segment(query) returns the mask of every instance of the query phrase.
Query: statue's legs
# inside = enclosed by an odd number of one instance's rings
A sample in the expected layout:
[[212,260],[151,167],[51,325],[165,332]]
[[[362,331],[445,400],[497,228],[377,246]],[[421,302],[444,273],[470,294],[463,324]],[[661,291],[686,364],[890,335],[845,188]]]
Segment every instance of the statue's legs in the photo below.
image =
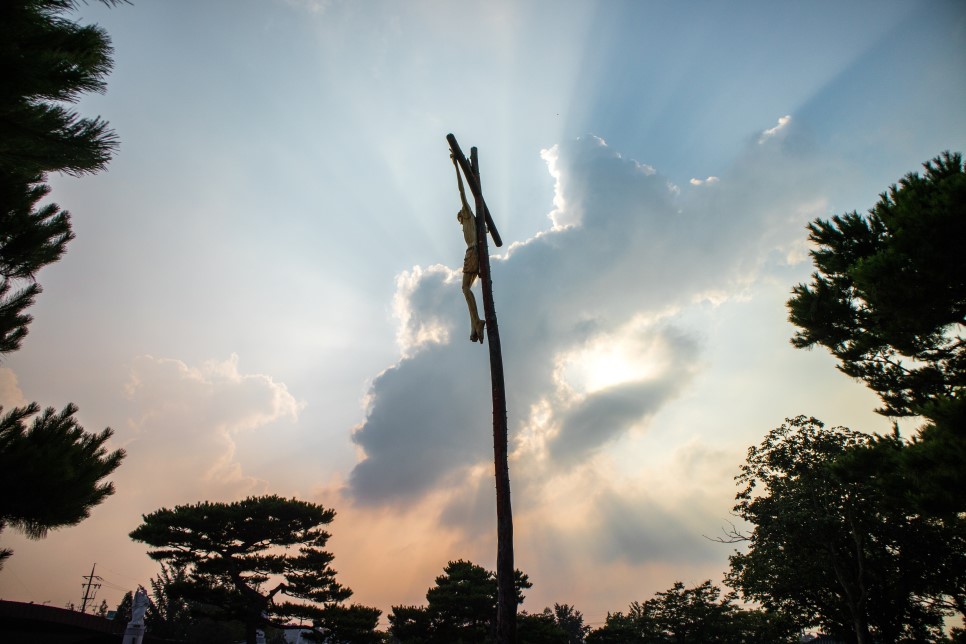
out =
[[471,328],[470,341],[483,343],[485,322],[479,318],[476,300],[471,288],[476,276],[470,273],[463,273],[462,290],[467,303],[470,318]]

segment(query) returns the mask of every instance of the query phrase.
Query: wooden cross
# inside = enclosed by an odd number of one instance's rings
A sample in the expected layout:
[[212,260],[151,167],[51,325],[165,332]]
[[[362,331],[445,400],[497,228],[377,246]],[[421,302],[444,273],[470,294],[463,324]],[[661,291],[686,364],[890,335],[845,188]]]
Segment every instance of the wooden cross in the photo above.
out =
[[493,418],[494,461],[495,467],[497,519],[497,572],[498,594],[497,619],[497,643],[502,644],[514,644],[516,640],[516,616],[517,602],[514,578],[513,536],[507,449],[508,437],[505,386],[500,338],[493,297],[486,229],[491,236],[496,247],[503,245],[482,195],[476,147],[471,148],[471,161],[467,161],[452,133],[447,138],[453,155],[475,198],[478,256],[490,360]]

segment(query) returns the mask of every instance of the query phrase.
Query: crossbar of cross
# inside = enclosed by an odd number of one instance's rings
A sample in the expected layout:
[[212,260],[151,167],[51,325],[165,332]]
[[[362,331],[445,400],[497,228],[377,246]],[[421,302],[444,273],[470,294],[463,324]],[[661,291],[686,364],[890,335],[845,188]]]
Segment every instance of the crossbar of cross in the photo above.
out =
[[495,246],[502,247],[502,240],[489,212],[488,208],[483,198],[480,186],[472,169],[469,162],[463,153],[454,135],[450,133],[446,137],[451,149],[454,158],[462,170],[463,175],[474,197],[480,200],[483,205],[482,209],[486,224],[488,230]]

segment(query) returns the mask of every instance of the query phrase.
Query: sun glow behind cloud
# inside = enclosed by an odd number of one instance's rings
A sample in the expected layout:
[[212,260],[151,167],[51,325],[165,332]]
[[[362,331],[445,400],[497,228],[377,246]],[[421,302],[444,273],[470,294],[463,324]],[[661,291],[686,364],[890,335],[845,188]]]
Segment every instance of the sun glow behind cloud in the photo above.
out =
[[599,335],[591,341],[572,350],[559,355],[557,359],[556,380],[563,386],[581,394],[590,394],[622,383],[646,380],[655,376],[666,369],[672,356],[660,339],[644,332],[648,323],[635,320],[624,327],[613,332]]

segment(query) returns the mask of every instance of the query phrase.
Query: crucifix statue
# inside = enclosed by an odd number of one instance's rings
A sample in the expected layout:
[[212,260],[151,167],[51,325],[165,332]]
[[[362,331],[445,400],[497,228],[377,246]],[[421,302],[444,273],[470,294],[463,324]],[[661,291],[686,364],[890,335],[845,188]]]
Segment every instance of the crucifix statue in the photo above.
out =
[[457,221],[461,224],[465,241],[467,246],[464,257],[462,273],[462,291],[467,303],[470,319],[470,341],[483,343],[485,321],[480,319],[475,296],[470,288],[480,274],[480,265],[477,240],[477,226],[476,219],[466,199],[462,178],[455,156],[451,152],[451,158],[455,168],[462,206],[457,215]]
[[[495,471],[497,523],[497,584],[498,588],[496,640],[498,644],[514,644],[516,640],[516,591],[514,587],[513,535],[508,464],[508,435],[506,401],[501,344],[494,302],[487,241],[488,233],[497,247],[502,246],[502,241],[483,198],[480,183],[480,174],[476,148],[471,148],[471,159],[467,160],[453,135],[447,137],[456,171],[462,206],[457,218],[463,228],[467,249],[464,261],[462,287],[469,311],[471,324],[471,341],[483,342],[484,325],[488,336],[493,414],[494,462]],[[481,282],[485,322],[479,318],[475,297],[470,289],[478,275]],[[463,176],[475,200],[475,215],[468,205],[463,184]]]

